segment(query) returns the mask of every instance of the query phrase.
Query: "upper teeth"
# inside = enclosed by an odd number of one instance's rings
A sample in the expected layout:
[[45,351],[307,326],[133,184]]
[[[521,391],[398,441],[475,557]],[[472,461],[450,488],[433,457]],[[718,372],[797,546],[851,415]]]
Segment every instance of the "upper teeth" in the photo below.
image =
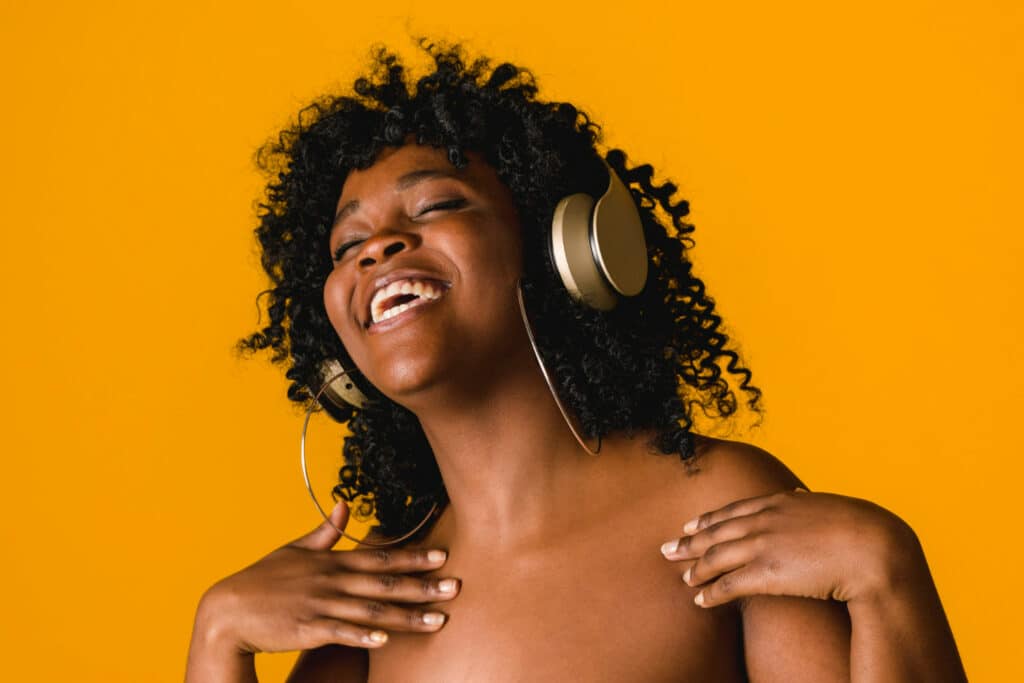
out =
[[[410,279],[403,279],[392,282],[386,286],[379,289],[373,295],[370,306],[371,322],[375,324],[401,313],[411,307],[435,300],[441,297],[444,291],[441,286],[429,281]],[[405,294],[414,294],[418,298],[398,306],[392,305],[385,310],[384,303],[388,298]]]

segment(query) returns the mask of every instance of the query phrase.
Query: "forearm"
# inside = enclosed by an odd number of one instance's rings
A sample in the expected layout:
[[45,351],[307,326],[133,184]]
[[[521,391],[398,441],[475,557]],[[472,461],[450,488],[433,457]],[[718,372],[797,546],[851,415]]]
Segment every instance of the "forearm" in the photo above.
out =
[[928,681],[932,683],[964,683],[966,677],[949,624],[923,554],[915,539],[911,554],[914,559],[912,567],[894,576],[885,587],[863,598],[848,603],[852,629],[851,642],[851,679],[853,683],[871,683],[917,681]]
[[201,606],[197,613],[190,643],[185,679],[186,683],[258,683],[253,653],[244,653],[227,641],[214,625]]

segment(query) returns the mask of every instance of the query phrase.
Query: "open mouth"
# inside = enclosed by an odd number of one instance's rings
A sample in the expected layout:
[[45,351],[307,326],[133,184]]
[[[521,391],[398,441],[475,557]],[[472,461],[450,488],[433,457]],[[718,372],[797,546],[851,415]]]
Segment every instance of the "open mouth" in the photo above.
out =
[[420,278],[406,278],[392,282],[375,292],[370,302],[369,321],[366,326],[367,328],[390,319],[412,308],[425,305],[438,300],[447,292],[447,286],[440,281]]

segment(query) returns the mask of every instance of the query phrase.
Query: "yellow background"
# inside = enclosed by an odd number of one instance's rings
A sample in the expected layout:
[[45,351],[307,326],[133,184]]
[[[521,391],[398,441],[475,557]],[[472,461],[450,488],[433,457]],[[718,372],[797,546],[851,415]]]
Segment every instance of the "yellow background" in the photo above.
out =
[[[250,161],[254,150],[315,94],[350,84],[377,39],[414,56],[408,32],[469,40],[472,48],[534,69],[546,98],[574,101],[596,117],[612,144],[678,182],[697,226],[695,260],[766,396],[766,424],[745,437],[779,456],[814,488],[868,497],[906,517],[921,535],[972,680],[1024,680],[1018,642],[1021,599],[1019,398],[1021,313],[1022,4],[1018,2],[920,2],[626,3],[606,11],[570,3],[390,3],[40,3],[6,0],[0,10],[0,59],[3,63],[2,148],[3,472],[0,481],[3,680],[180,681],[196,602],[207,586],[318,524],[296,467],[300,415],[286,402],[282,372],[263,360],[238,361],[230,346],[256,326],[255,294],[264,287],[251,234],[261,180]],[[259,656],[264,680],[281,680],[294,655]]]

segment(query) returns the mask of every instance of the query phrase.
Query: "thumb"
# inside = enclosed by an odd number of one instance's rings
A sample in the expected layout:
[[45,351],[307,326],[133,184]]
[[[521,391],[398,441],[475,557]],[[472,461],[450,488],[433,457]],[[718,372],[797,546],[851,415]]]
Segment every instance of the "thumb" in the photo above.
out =
[[344,500],[339,500],[328,516],[330,521],[326,520],[309,533],[293,541],[290,545],[311,550],[329,550],[337,543],[341,536],[338,530],[344,530],[349,517],[349,509]]

